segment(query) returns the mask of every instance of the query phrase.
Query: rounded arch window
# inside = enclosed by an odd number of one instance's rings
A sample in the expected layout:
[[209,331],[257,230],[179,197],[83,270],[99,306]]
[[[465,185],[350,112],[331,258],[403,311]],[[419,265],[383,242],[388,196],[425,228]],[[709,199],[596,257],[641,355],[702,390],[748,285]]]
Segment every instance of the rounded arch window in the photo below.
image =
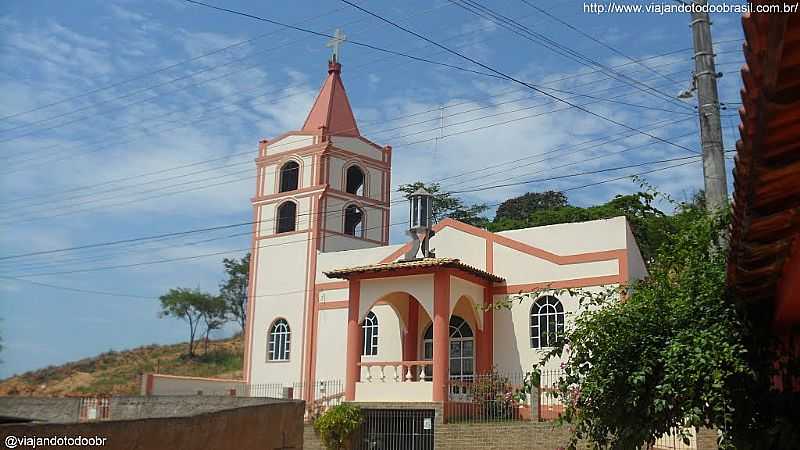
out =
[[345,184],[346,192],[354,195],[363,196],[365,195],[365,186],[366,176],[364,171],[358,165],[351,165],[346,172],[346,180]]
[[[468,322],[459,316],[452,315],[449,321],[449,356],[450,380],[460,380],[464,381],[471,380],[474,375],[474,360],[475,350],[474,333]],[[430,324],[424,333],[423,342],[423,359],[430,360],[433,358],[433,324]],[[429,366],[425,366],[423,375],[426,380],[430,380],[432,376],[432,368]]]
[[299,174],[300,166],[296,161],[290,160],[281,166],[280,173],[279,192],[285,192],[297,190],[299,183]]
[[356,205],[352,204],[345,207],[344,220],[344,233],[351,236],[360,237],[364,237],[364,211]]
[[530,346],[535,349],[555,346],[559,337],[564,333],[564,309],[562,303],[555,296],[544,296],[537,299],[531,307],[530,314]]
[[297,205],[291,201],[287,201],[279,205],[277,212],[277,221],[276,232],[279,233],[291,232],[296,230],[297,214]]
[[363,334],[363,341],[362,356],[376,356],[378,353],[378,318],[371,310],[367,315],[362,324]]
[[273,323],[269,330],[268,343],[268,361],[288,361],[290,353],[290,342],[291,334],[288,322],[284,319],[276,319]]

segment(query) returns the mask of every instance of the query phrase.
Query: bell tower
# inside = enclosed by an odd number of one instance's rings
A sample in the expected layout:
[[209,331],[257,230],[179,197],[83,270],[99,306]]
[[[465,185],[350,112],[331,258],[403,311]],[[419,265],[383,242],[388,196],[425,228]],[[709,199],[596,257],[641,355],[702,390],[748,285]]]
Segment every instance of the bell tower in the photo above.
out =
[[[251,200],[253,208],[253,230],[248,317],[245,335],[245,378],[253,383],[294,382],[304,381],[309,373],[310,356],[306,347],[314,303],[318,254],[386,245],[389,239],[389,226],[391,147],[378,145],[361,135],[342,81],[337,44],[327,68],[327,76],[305,121],[300,129],[260,142],[256,161],[257,179],[255,196]],[[282,334],[270,333],[277,323]]]

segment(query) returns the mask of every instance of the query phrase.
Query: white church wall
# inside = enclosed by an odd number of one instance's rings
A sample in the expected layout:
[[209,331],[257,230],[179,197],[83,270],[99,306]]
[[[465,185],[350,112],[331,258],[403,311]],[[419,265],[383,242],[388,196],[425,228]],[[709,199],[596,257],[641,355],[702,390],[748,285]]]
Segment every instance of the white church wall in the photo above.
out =
[[331,252],[321,253],[318,258],[316,282],[321,282],[342,281],[337,279],[329,279],[323,273],[330,270],[377,263],[381,260],[400,248],[402,244],[374,247],[365,249]]
[[346,191],[345,168],[355,163],[365,172],[367,185],[365,187],[366,197],[375,200],[382,200],[381,195],[381,188],[383,180],[384,171],[375,167],[363,164],[353,160],[334,156],[328,157],[329,165],[329,185],[334,189],[341,191]]
[[619,265],[616,259],[604,261],[560,265],[507,247],[498,243],[494,243],[494,272],[503,276],[509,285],[568,280],[582,278],[616,275],[619,273]]
[[425,309],[427,314],[432,316],[433,312],[433,274],[423,274],[386,278],[368,279],[361,281],[361,286],[359,310],[359,317],[363,318],[374,303],[388,294],[396,292],[404,292],[409,294],[416,298]]
[[463,263],[485,270],[486,266],[486,248],[485,239],[450,227],[446,227],[441,230],[431,239],[430,244],[435,251],[437,257],[451,257],[460,259]]
[[370,145],[359,139],[350,137],[338,136],[331,136],[331,140],[334,146],[367,157],[378,160],[382,160],[382,150]]
[[302,178],[299,182],[298,188],[304,188],[312,186],[314,184],[313,179],[313,175],[316,169],[313,163],[313,156],[305,156],[301,158],[302,162]]
[[276,193],[276,179],[279,175],[278,174],[279,169],[277,164],[271,164],[264,166],[263,171],[261,191],[264,196],[271,195]]
[[625,217],[616,217],[614,218],[574,223],[551,225],[524,229],[499,232],[498,234],[559,255],[567,255],[621,249],[626,248]]
[[327,235],[325,239],[325,252],[334,252],[353,249],[373,247],[380,244],[351,237],[339,235]]
[[341,309],[320,310],[318,319],[317,342],[316,380],[344,380],[346,367],[345,365],[346,359],[343,351],[346,347],[347,308],[339,308]]
[[314,144],[314,135],[288,135],[273,142],[269,143],[266,149],[266,155],[269,156],[285,153],[306,147]]
[[[483,286],[452,276],[450,279],[450,300],[449,298],[450,310],[452,313],[460,316],[471,323],[471,325],[476,325],[479,329],[483,328],[483,314],[475,314],[475,305],[482,305],[484,292]],[[472,303],[464,302],[458,305],[458,310],[455,306],[463,295],[471,299]],[[465,309],[469,307],[469,311]]]
[[[305,289],[307,266],[307,234],[293,234],[259,241],[259,245],[266,246],[258,250],[258,266],[256,270],[256,296],[254,300],[255,309],[253,314],[251,364],[251,382],[256,383],[288,383],[300,381],[304,330]],[[273,322],[279,318],[283,318],[288,322],[291,333],[289,361],[268,361],[268,332]]]
[[259,225],[260,229],[259,232],[261,236],[266,236],[275,234],[277,223],[277,209],[280,204],[287,200],[291,200],[297,203],[297,218],[296,231],[305,230],[309,228],[310,214],[311,197],[306,196],[297,198],[288,197],[279,201],[268,203],[261,205],[261,221]]
[[362,361],[398,361],[402,360],[402,337],[401,330],[402,324],[397,314],[393,308],[387,305],[375,305],[371,309],[378,319],[378,354],[374,356],[362,356]]
[[[493,350],[494,364],[500,372],[516,373],[530,371],[534,365],[539,363],[550,349],[546,348],[536,349],[530,347],[530,310],[536,298],[520,302],[516,300],[512,301],[510,309],[502,309],[494,311],[494,329]],[[578,311],[578,297],[573,297],[567,294],[556,295],[564,307],[566,326],[574,321],[575,315]],[[543,370],[559,370],[562,359],[554,358],[546,362]],[[583,288],[588,291],[595,292],[602,291],[602,286]],[[494,301],[501,301],[509,297],[506,295],[494,295]]]
[[629,276],[631,280],[639,280],[647,277],[648,273],[642,256],[630,227],[626,222],[626,234],[628,257],[628,264]]

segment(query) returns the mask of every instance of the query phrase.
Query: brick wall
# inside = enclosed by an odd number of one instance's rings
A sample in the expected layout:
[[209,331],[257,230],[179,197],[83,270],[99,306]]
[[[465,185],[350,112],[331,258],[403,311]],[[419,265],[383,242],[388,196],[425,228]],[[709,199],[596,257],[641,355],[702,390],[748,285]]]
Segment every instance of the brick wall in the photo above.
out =
[[[561,427],[551,422],[514,422],[447,424],[440,424],[435,431],[436,450],[469,450],[473,449],[510,450],[522,449],[539,450],[554,450],[567,445],[570,434],[566,427]],[[589,445],[579,445],[578,449],[588,449]]]

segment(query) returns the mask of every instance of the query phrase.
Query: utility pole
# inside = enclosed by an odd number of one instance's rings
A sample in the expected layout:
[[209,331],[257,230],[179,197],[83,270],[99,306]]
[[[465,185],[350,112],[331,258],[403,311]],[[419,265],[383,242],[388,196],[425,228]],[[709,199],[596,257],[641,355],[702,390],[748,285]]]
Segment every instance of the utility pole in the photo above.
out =
[[[701,140],[706,206],[709,211],[717,210],[727,203],[727,186],[720,114],[720,108],[717,85],[717,73],[715,67],[709,16],[707,12],[700,12],[693,9],[691,16],[691,25],[693,36],[694,58],[695,63],[694,84],[697,90],[700,136]],[[708,0],[694,0],[694,6],[705,6]]]

